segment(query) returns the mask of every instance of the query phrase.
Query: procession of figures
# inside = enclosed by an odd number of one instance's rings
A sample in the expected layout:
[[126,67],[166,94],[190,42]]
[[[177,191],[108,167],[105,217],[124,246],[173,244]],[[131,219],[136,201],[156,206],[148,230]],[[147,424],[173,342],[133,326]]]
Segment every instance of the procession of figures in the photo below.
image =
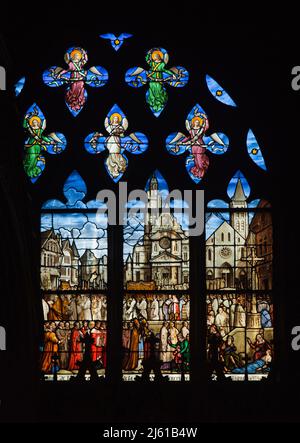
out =
[[[133,294],[127,294],[123,302],[123,359],[122,363],[123,371],[123,377],[126,381],[128,374],[134,375],[143,372],[145,364],[150,358],[154,358],[158,363],[159,368],[161,372],[167,374],[171,377],[175,373],[188,373],[190,361],[190,345],[189,328],[190,306],[189,296],[186,294],[179,296],[172,294]],[[150,354],[150,339],[155,340],[154,356]]]

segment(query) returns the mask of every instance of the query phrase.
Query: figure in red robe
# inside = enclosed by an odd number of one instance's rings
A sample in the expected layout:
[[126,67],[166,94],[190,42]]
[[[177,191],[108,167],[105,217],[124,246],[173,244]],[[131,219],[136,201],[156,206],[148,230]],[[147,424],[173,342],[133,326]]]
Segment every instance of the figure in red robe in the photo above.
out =
[[93,340],[91,347],[91,357],[93,362],[99,362],[100,367],[106,367],[106,351],[105,353],[106,345],[106,329],[104,329],[103,323],[99,321],[95,322],[91,321],[89,327],[90,325],[90,334]]
[[187,143],[191,144],[191,151],[193,155],[195,165],[191,168],[191,172],[194,176],[198,178],[202,178],[206,172],[208,168],[209,164],[209,159],[206,153],[206,149],[205,144],[203,140],[203,136],[204,136],[209,127],[209,123],[206,114],[199,114],[192,119],[191,124],[189,131],[189,137],[185,137],[180,143],[181,144]]
[[70,346],[70,353],[69,366],[68,368],[70,371],[78,369],[79,366],[78,366],[77,362],[82,360],[83,355],[82,350],[82,341],[83,335],[81,331],[80,330],[80,324],[79,322],[75,322],[71,333]]
[[99,339],[100,337],[99,344],[102,349],[101,348],[102,357],[103,367],[106,368],[106,352],[107,336],[107,332],[106,327],[104,322],[101,322],[100,327],[100,332]]
[[84,320],[86,321],[83,321],[83,324],[81,330],[83,337],[85,337],[85,336],[89,331],[88,321]]
[[69,73],[69,81],[71,84],[67,90],[65,97],[66,102],[72,111],[77,112],[81,110],[84,105],[86,100],[85,95],[85,85],[86,71],[82,68],[86,62],[86,52],[85,54],[81,48],[75,48],[71,53],[67,61],[69,68],[68,70],[61,70],[57,76],[59,78]]
[[272,348],[270,344],[266,341],[262,335],[263,334],[258,334],[257,333],[255,342],[252,342],[250,338],[247,337],[247,341],[250,347],[250,348],[254,350],[253,359],[253,361],[260,360],[267,354],[267,350],[272,350]]

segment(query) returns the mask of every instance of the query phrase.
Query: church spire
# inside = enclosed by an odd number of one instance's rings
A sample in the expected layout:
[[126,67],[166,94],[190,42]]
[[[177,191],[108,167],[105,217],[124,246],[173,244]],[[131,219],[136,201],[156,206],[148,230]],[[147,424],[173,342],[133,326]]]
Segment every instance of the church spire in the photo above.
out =
[[233,201],[240,202],[245,202],[247,199],[246,195],[245,195],[242,183],[240,179],[240,177],[237,182],[237,184],[235,190],[234,195],[233,195],[231,200]]
[[230,204],[230,208],[234,210],[230,213],[230,223],[233,228],[245,239],[247,238],[249,231],[249,222],[247,208],[248,206],[247,201],[247,197],[245,194],[242,182],[240,178],[238,178],[234,194],[231,198]]
[[152,190],[157,191],[158,189],[158,181],[156,176],[154,172],[153,174],[150,182],[149,190],[151,191]]

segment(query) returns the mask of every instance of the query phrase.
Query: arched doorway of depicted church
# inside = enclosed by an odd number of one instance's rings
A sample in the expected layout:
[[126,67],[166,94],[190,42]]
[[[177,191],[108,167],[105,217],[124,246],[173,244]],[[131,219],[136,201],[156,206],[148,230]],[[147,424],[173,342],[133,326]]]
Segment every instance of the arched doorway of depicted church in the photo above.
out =
[[233,287],[233,271],[231,265],[227,262],[226,262],[222,264],[221,268],[221,272],[222,286],[228,289]]
[[241,270],[239,274],[239,284],[241,289],[247,289],[248,286],[247,281],[247,275],[245,271],[243,270]]

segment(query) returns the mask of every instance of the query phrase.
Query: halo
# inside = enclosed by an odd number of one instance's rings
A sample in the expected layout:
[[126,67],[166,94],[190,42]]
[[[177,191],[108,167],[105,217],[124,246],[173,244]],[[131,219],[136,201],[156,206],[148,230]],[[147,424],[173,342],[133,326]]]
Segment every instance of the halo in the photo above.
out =
[[154,60],[154,55],[158,54],[160,57],[162,61],[164,58],[164,56],[162,52],[163,51],[158,50],[154,50],[151,55],[152,60]]
[[79,54],[80,55],[80,59],[82,59],[83,55],[81,50],[77,49],[73,49],[70,54],[70,58],[71,56],[72,60],[75,54]]
[[198,116],[194,116],[196,117],[193,117],[191,122],[192,124],[193,125],[195,121],[199,121],[202,126],[203,122],[204,119]]
[[40,124],[41,122],[41,118],[39,116],[35,115],[33,116],[29,119],[29,123],[31,127],[32,126],[32,122],[35,120],[37,120]]
[[110,122],[112,122],[114,117],[117,117],[118,119],[119,124],[122,120],[122,115],[121,117],[120,113],[116,113],[118,112],[111,114],[110,118]]

